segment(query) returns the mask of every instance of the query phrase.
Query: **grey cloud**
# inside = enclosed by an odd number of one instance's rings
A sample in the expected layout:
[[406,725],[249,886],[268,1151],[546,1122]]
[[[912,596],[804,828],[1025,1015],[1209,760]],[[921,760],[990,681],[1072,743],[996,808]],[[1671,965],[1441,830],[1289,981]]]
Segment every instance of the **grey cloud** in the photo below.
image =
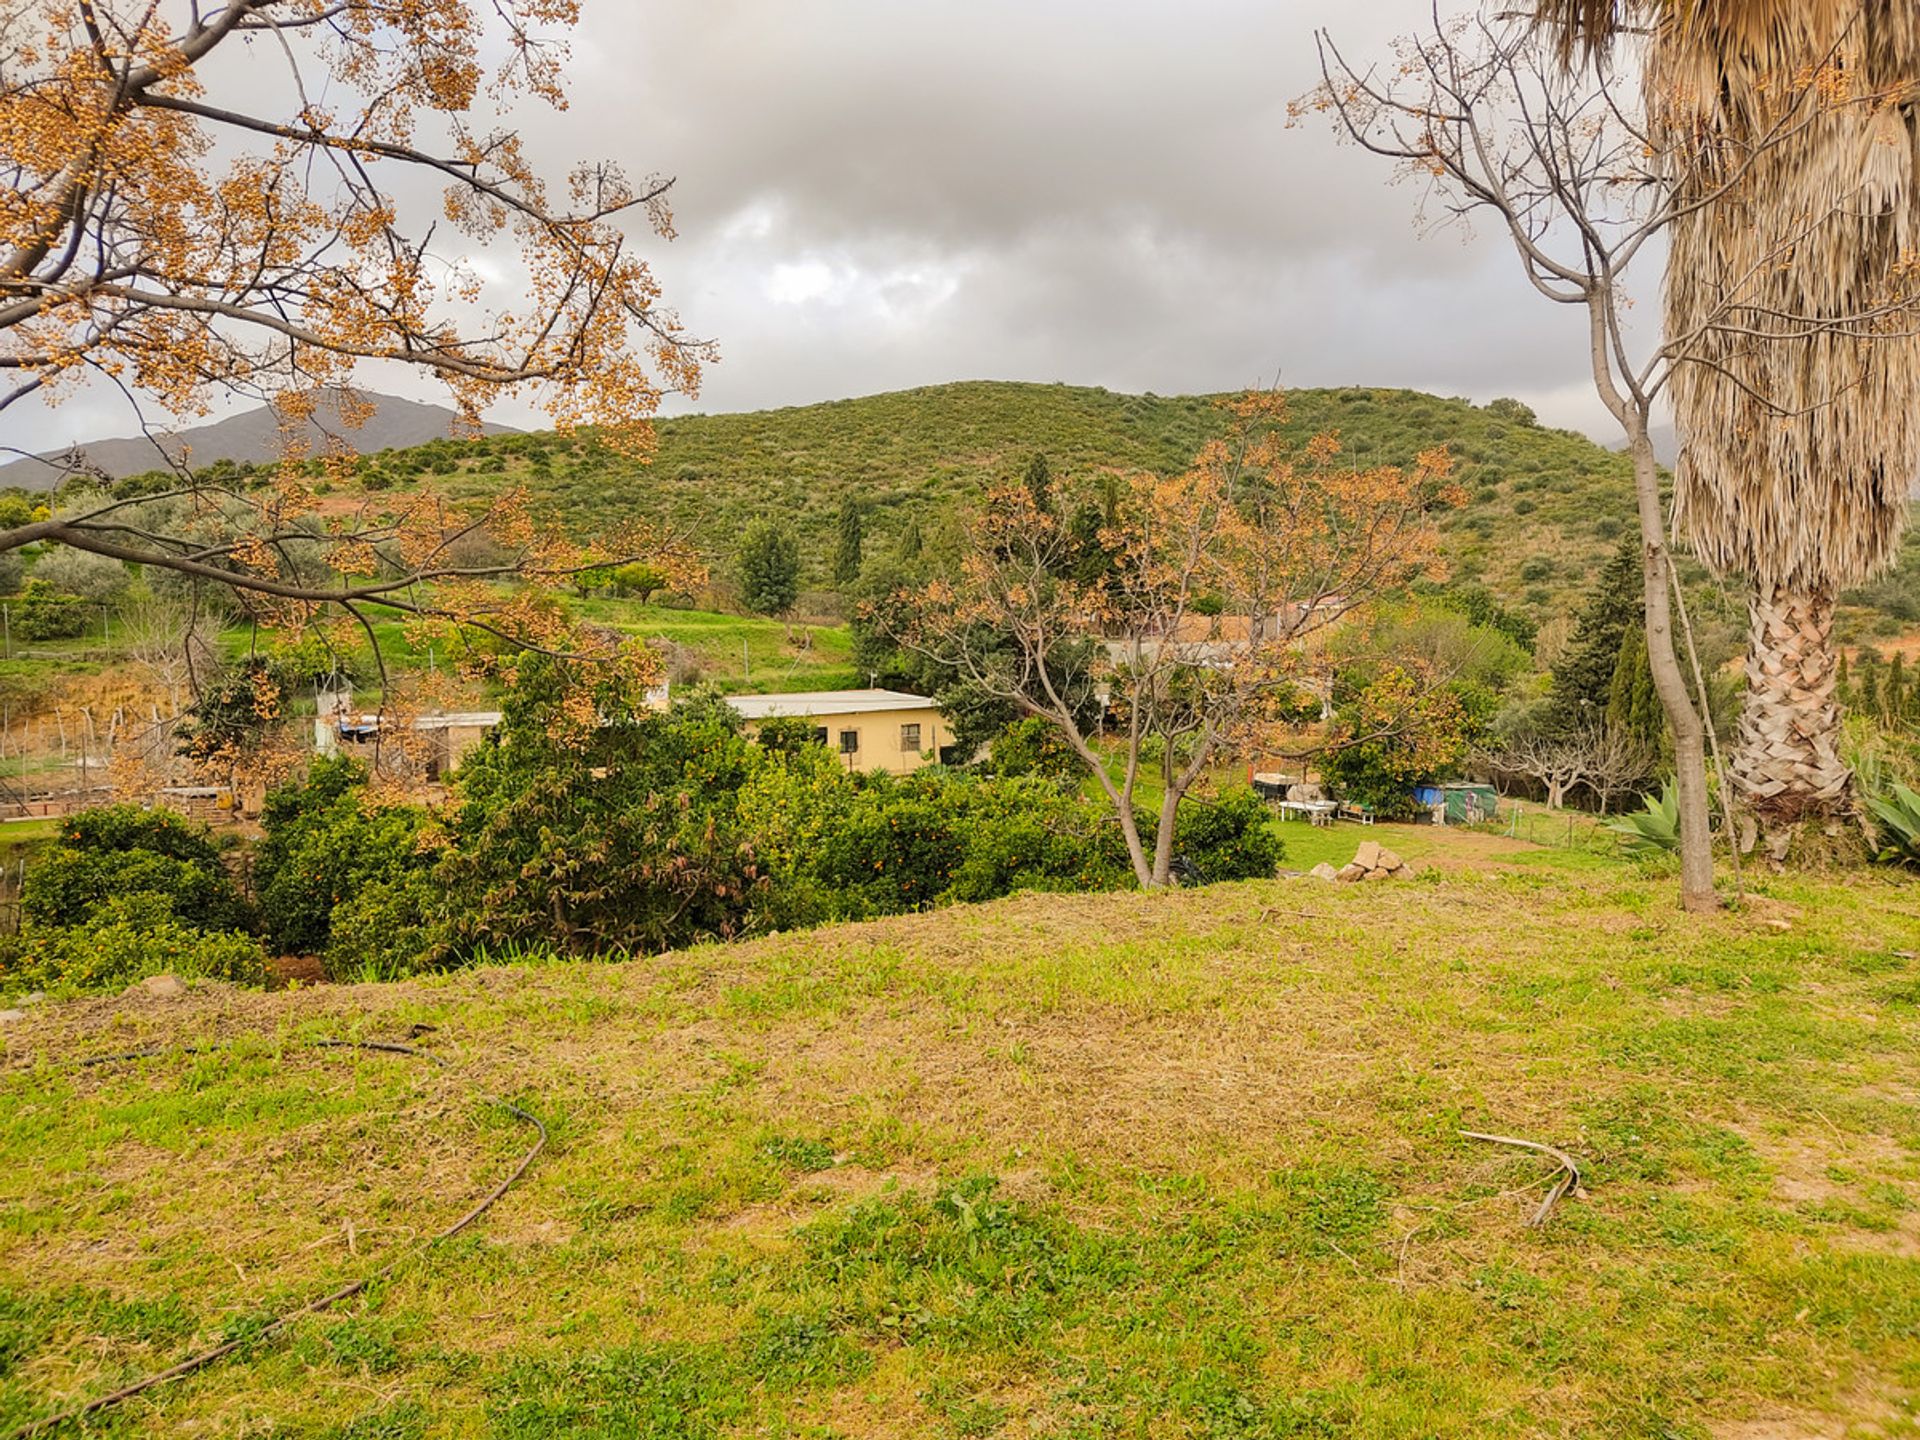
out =
[[1601,426],[1597,405],[1583,398],[1580,330],[1530,291],[1501,244],[1448,231],[1423,235],[1415,221],[1421,196],[1314,120],[1290,129],[1286,105],[1315,81],[1314,27],[1331,26],[1350,54],[1387,56],[1390,39],[1430,15],[1428,0],[593,0],[574,43],[571,110],[515,116],[533,153],[555,171],[584,156],[612,156],[634,173],[674,173],[679,240],[635,236],[691,330],[722,346],[697,408],[740,410],[962,378],[1060,380],[1170,393],[1255,383],[1404,385],[1472,396],[1519,395],[1561,422]]

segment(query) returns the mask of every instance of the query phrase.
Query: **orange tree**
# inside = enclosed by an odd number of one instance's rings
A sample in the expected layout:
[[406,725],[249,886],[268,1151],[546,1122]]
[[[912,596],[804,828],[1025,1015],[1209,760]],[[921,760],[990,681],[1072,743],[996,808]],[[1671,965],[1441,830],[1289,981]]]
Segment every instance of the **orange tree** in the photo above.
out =
[[[31,395],[57,401],[89,378],[171,418],[202,414],[223,394],[270,401],[299,434],[324,389],[341,388],[349,426],[356,417],[351,382],[363,362],[403,366],[443,381],[459,414],[472,421],[492,398],[525,391],[563,426],[595,421],[605,441],[643,458],[652,442],[648,421],[666,390],[694,391],[709,349],[685,336],[628,236],[629,221],[669,238],[666,178],[631,182],[612,164],[584,163],[562,178],[538,174],[511,124],[519,105],[563,106],[564,42],[576,0],[47,0],[0,15],[0,362],[0,417]],[[449,514],[429,498],[394,509],[319,507],[292,452],[278,479],[264,486],[219,485],[182,467],[173,489],[135,501],[85,493],[53,514],[0,531],[0,553],[42,540],[171,570],[233,590],[279,623],[368,607],[479,626],[515,640],[551,646],[556,636],[482,581],[517,575],[546,580],[637,557],[644,545],[565,546],[533,530],[521,496],[481,513]],[[512,305],[489,304],[480,260],[511,276]]]
[[[1025,484],[1010,484],[991,493],[971,524],[958,578],[895,597],[883,619],[899,643],[945,669],[962,686],[1007,703],[1055,728],[1112,804],[1139,884],[1162,887],[1171,876],[1179,804],[1214,762],[1258,746],[1324,687],[1309,639],[1364,609],[1376,597],[1438,570],[1433,510],[1460,501],[1445,451],[1428,450],[1412,468],[1343,464],[1337,437],[1322,434],[1296,450],[1284,437],[1285,396],[1262,392],[1229,400],[1227,434],[1205,447],[1184,475],[1127,480],[1111,521],[1093,537],[1060,517],[1077,513],[1074,487],[1061,484],[1045,506]],[[1082,722],[1087,689],[1104,695],[1115,742],[1108,746]],[[1134,803],[1149,776],[1159,794],[1159,810],[1144,827]]]

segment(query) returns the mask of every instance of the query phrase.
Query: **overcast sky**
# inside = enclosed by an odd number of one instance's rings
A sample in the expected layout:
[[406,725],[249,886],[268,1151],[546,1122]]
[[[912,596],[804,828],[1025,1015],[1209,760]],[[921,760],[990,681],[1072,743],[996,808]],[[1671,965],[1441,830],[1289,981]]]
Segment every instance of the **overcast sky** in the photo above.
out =
[[[1477,399],[1516,395],[1552,421],[1605,435],[1605,421],[1582,378],[1580,326],[1532,293],[1494,238],[1421,227],[1418,194],[1316,121],[1289,130],[1286,106],[1315,80],[1313,29],[1328,25],[1351,55],[1373,55],[1430,13],[1427,0],[588,0],[572,66],[573,109],[561,116],[526,108],[517,116],[529,145],[557,171],[589,154],[676,176],[677,241],[639,240],[689,328],[722,348],[698,401],[669,409],[737,410],[796,404],[958,379],[1054,380],[1165,394],[1224,389],[1280,378],[1288,385],[1398,385]],[[34,449],[131,427],[105,397],[86,397],[57,411],[5,416],[6,443]],[[369,382],[431,398],[432,386]]]

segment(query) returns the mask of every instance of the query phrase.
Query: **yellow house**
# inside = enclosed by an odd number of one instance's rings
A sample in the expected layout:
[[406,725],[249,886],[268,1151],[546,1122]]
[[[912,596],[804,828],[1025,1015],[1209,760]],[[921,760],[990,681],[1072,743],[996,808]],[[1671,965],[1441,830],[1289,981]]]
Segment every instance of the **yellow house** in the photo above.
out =
[[953,735],[933,699],[879,688],[854,690],[735,696],[727,701],[742,716],[750,733],[763,721],[776,718],[811,721],[816,739],[842,758],[850,769],[906,774],[937,761],[942,748],[953,743]]

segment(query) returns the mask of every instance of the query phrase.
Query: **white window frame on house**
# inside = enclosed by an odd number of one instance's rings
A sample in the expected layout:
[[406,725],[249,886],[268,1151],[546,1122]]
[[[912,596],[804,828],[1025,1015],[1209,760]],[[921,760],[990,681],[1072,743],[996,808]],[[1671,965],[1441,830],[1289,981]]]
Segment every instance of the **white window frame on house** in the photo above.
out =
[[922,726],[917,722],[901,724],[900,748],[902,753],[917,754],[922,752],[921,736]]

